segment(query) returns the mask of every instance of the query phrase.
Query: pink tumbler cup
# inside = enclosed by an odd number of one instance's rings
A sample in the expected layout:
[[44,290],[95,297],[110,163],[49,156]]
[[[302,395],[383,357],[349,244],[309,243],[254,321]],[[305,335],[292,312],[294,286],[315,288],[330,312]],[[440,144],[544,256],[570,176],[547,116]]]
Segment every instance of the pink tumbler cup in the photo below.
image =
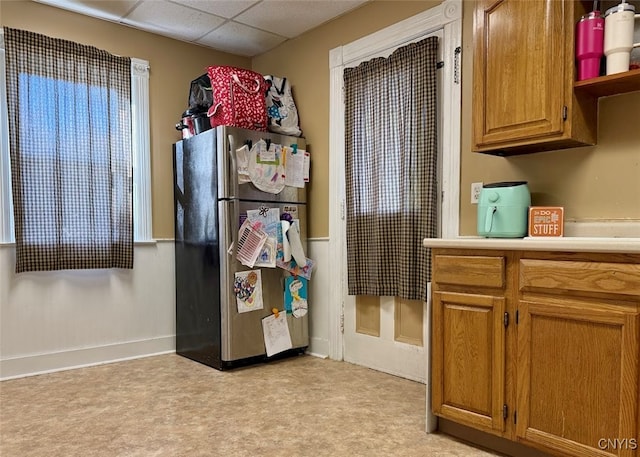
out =
[[604,52],[604,27],[605,21],[598,10],[595,10],[582,16],[576,27],[576,58],[578,62],[578,80],[583,80],[598,77],[600,72],[600,62]]

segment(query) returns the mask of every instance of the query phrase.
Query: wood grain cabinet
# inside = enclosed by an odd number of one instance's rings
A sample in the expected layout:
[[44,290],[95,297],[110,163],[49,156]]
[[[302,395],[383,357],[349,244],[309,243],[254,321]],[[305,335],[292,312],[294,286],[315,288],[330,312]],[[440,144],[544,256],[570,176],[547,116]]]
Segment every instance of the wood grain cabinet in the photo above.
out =
[[[640,255],[474,251],[433,249],[432,336],[432,407],[435,415],[560,456],[591,457],[640,457]],[[485,272],[485,281],[479,281],[481,271]]]
[[542,448],[549,448],[571,456],[638,456],[639,408],[640,307],[640,264],[614,263],[600,261],[550,260],[542,258],[520,258],[519,263],[519,290],[517,338],[517,413],[516,436],[519,441]]
[[574,93],[575,70],[574,45],[574,27],[584,10],[584,3],[568,0],[480,0],[475,2],[474,23],[473,109],[473,151],[500,155],[510,155],[595,144],[597,132],[597,98],[588,92]]
[[505,324],[505,258],[498,255],[490,256],[436,255],[437,266],[434,270],[433,315],[432,376],[440,382],[433,384],[432,403],[435,414],[501,436],[505,430]]
[[437,362],[432,367],[443,381],[434,395],[434,403],[437,407],[436,413],[490,432],[504,432],[503,408],[504,402],[504,374],[505,366],[504,343],[504,332],[501,327],[504,307],[504,298],[488,295],[435,292],[433,296],[434,316],[441,324],[438,328],[433,350],[438,353]]

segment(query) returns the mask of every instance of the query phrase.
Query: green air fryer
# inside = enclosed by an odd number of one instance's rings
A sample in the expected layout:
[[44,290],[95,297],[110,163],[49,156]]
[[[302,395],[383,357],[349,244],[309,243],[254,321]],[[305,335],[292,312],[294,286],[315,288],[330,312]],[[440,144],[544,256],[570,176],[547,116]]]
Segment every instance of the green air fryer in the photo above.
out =
[[477,223],[478,235],[490,238],[516,238],[523,237],[527,234],[528,220],[528,210],[531,203],[530,193],[526,181],[518,181],[516,182],[499,182],[484,185],[479,196]]

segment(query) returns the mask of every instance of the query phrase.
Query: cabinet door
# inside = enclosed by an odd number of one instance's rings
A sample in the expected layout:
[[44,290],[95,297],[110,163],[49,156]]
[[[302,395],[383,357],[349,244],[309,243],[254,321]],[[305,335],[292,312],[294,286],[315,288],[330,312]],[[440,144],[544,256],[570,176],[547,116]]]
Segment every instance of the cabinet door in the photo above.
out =
[[638,369],[640,328],[638,309],[634,306],[626,307],[550,298],[547,300],[521,301],[519,308],[517,379],[517,411],[516,438],[524,443],[553,450],[563,455],[580,457],[599,456],[638,456]]
[[494,147],[529,144],[552,137],[562,137],[566,112],[565,90],[566,80],[565,35],[574,32],[565,30],[564,12],[566,2],[555,0],[488,0],[476,2],[474,36],[473,130],[475,151]]
[[505,391],[505,337],[504,318],[505,300],[501,297],[460,293],[433,292],[432,367],[432,405],[434,414],[483,430],[499,435],[504,431],[505,425],[503,410]]

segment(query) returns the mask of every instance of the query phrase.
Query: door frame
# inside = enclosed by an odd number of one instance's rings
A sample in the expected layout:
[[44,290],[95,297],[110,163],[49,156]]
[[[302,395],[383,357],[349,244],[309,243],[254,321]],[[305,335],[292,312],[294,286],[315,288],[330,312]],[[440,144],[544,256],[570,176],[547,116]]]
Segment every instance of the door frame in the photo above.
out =
[[[332,49],[329,54],[330,76],[329,210],[329,256],[339,268],[332,268],[329,273],[329,283],[336,286],[329,289],[329,358],[336,360],[343,360],[344,297],[346,293],[346,234],[344,229],[345,209],[345,174],[343,70],[403,45],[418,41],[438,30],[443,30],[443,58],[444,66],[440,69],[444,83],[441,141],[442,150],[452,153],[442,155],[439,177],[442,199],[440,209],[440,223],[439,232],[441,238],[456,238],[459,233],[460,160],[461,80],[462,0],[445,0],[439,5],[419,14],[345,45]],[[429,347],[429,342],[425,340],[425,348]],[[430,320],[428,314],[425,319]]]

